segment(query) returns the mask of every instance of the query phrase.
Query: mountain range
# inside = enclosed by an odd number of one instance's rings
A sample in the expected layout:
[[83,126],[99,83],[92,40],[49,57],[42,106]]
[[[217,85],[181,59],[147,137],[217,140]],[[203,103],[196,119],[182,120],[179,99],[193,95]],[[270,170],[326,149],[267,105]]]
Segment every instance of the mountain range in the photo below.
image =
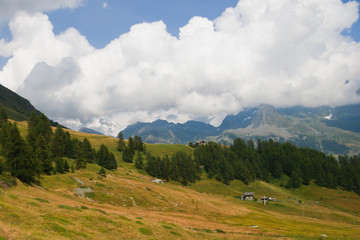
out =
[[[264,104],[257,107],[244,109],[244,110],[235,115],[229,115],[225,117],[220,126],[216,127],[204,122],[196,121],[189,121],[185,123],[174,123],[163,120],[157,120],[151,123],[140,122],[130,125],[122,131],[124,138],[128,138],[135,135],[141,136],[144,142],[151,143],[186,144],[203,140],[221,142],[230,144],[237,136],[246,140],[269,139],[273,139],[281,142],[288,141],[300,147],[308,147],[329,153],[338,154],[360,154],[360,104],[333,107],[325,106],[313,108],[299,106],[286,108],[275,108],[269,105]],[[32,111],[40,113],[29,101],[1,85],[0,86],[0,108],[4,108],[10,119],[21,121],[27,120]],[[109,122],[105,119],[101,119],[100,123],[110,128],[114,132],[118,128],[116,124]],[[102,134],[84,127],[83,131],[98,134]],[[59,124],[50,120],[53,126]]]
[[216,127],[209,124],[197,121],[189,121],[185,123],[173,123],[163,120],[157,120],[151,123],[139,122],[129,126],[122,132],[125,138],[136,135],[140,136],[145,142],[152,143],[185,144],[202,140],[231,143],[237,136],[246,140],[271,139],[282,142],[288,141],[300,147],[308,147],[329,153],[340,154],[360,154],[360,104],[337,107],[330,107],[326,106],[314,108],[300,107],[280,108],[276,109],[272,106],[264,104],[254,108],[249,108],[242,111],[235,115],[229,115],[225,117],[220,126]]

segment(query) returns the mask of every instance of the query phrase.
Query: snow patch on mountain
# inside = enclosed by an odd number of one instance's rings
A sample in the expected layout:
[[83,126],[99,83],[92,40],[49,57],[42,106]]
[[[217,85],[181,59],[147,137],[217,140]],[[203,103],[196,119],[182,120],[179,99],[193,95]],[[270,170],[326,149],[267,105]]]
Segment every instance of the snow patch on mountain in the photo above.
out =
[[332,116],[333,116],[331,112],[330,115],[323,117],[325,118],[323,119],[332,120]]

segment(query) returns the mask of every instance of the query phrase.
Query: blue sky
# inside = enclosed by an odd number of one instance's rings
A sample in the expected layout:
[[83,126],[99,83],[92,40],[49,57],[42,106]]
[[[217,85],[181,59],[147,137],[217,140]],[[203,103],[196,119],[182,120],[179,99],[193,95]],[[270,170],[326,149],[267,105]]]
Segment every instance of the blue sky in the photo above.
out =
[[[131,26],[138,23],[146,22],[150,22],[162,20],[167,26],[167,31],[176,37],[179,32],[179,28],[185,25],[194,16],[200,16],[208,18],[212,20],[220,16],[223,11],[229,7],[235,7],[238,1],[234,0],[155,0],[151,1],[147,0],[109,0],[105,1],[99,0],[86,0],[82,6],[74,9],[59,9],[55,11],[51,11],[47,13],[54,27],[54,33],[58,34],[70,27],[74,27],[87,37],[88,41],[96,48],[102,48],[112,40],[129,31]],[[360,18],[350,29],[343,32],[344,35],[348,35],[358,42],[360,41]],[[7,39],[11,39],[11,35],[5,22],[0,25],[0,37]],[[341,0],[345,3],[350,0]]]
[[[276,107],[303,106],[313,107],[324,105],[337,106],[360,102],[360,34],[359,1],[337,0],[290,0],[284,1],[260,0],[99,0],[0,0],[0,83],[30,100],[32,104],[51,118],[75,129],[85,126],[114,136],[129,124],[139,121],[153,121],[159,118],[176,122],[184,122],[190,120],[202,120],[217,126],[227,114],[235,114],[245,108],[267,103]],[[113,123],[103,125],[109,120]]]
[[[229,7],[235,7],[238,1],[236,0],[184,0],[180,1],[174,0],[156,0],[152,1],[146,0],[109,0],[105,1],[101,0],[86,0],[81,6],[74,9],[58,9],[54,11],[48,11],[47,13],[54,28],[54,33],[58,34],[64,31],[70,27],[74,27],[87,37],[88,41],[96,48],[102,48],[107,45],[110,41],[129,31],[132,25],[144,22],[150,22],[162,20],[167,26],[167,31],[174,36],[178,36],[179,28],[185,25],[194,16],[200,16],[208,18],[212,20],[220,16],[223,11]],[[360,18],[351,28],[343,31],[343,35],[350,36],[356,41],[360,42]],[[0,37],[10,41],[11,35],[6,21],[0,24]],[[0,56],[0,67],[6,63],[7,59]],[[351,0],[341,0],[345,3]]]
[[[346,31],[342,34],[347,35],[348,35],[352,37],[355,41],[360,42],[360,17],[357,22],[347,31]],[[346,3],[350,1],[351,0],[342,0],[342,2]],[[355,0],[358,2],[360,2],[360,0]],[[359,11],[360,13],[360,8]]]
[[88,0],[85,5],[74,10],[71,9],[61,10],[49,13],[50,19],[54,26],[54,32],[59,33],[70,27],[74,27],[87,37],[91,44],[98,48],[104,47],[108,43],[122,34],[129,31],[131,26],[138,23],[147,22],[152,22],[162,20],[167,26],[167,31],[176,37],[179,32],[179,28],[185,25],[194,16],[200,16],[212,19],[218,18],[226,8],[236,6],[238,0],[155,0],[151,1],[147,0],[110,0],[106,1],[94,0]]
[[[143,22],[150,22],[162,20],[167,26],[167,31],[176,37],[179,32],[179,28],[185,25],[194,16],[200,16],[208,18],[212,20],[220,16],[223,11],[229,7],[235,7],[238,1],[234,0],[156,0],[152,1],[146,0],[109,0],[105,1],[97,0],[88,0],[83,7],[78,8],[74,10],[69,9],[61,10],[49,13],[50,19],[54,26],[54,32],[59,33],[70,27],[74,27],[87,37],[91,44],[98,48],[103,47],[113,39],[117,38],[119,35],[129,31],[132,25]],[[348,31],[344,31],[344,35],[351,35],[356,41],[360,42],[360,19]],[[342,0],[346,3],[350,0]]]

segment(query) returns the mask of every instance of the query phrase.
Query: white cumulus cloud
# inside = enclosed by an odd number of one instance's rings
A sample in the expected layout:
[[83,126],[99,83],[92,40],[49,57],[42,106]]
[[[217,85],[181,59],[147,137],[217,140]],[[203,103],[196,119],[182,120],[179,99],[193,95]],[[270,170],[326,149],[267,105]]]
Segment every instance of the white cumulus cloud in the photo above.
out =
[[227,9],[215,21],[195,16],[181,29],[178,38],[169,34],[163,21],[133,25],[129,32],[120,36],[101,49],[96,49],[89,44],[85,36],[72,28],[58,35],[53,34],[51,23],[46,15],[39,13],[18,12],[9,22],[13,39],[9,42],[0,39],[0,55],[10,59],[0,73],[0,83],[20,93],[53,119],[67,123],[71,126],[86,125],[101,131],[98,120],[104,117],[118,124],[119,128],[113,134],[135,121],[151,121],[159,118],[182,122],[192,119],[201,119],[218,125],[224,115],[238,112],[243,108],[265,103],[279,107],[299,105],[309,106],[340,105],[360,102],[360,66],[360,43],[340,34],[358,20],[358,3],[351,1],[345,4],[338,0],[240,0],[236,7]]

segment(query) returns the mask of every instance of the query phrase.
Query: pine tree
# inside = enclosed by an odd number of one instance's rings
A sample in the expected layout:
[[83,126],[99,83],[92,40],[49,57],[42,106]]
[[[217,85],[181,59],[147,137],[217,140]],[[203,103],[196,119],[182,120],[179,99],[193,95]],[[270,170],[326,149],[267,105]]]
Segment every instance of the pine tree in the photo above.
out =
[[3,163],[1,158],[0,161],[0,175],[4,172],[5,168],[4,164]]
[[138,169],[142,169],[144,164],[143,161],[143,155],[139,152],[137,152],[135,158],[135,167]]
[[27,140],[31,147],[34,148],[36,140],[39,136],[44,138],[46,143],[49,143],[52,135],[52,131],[49,119],[43,114],[38,114],[34,111],[33,111],[30,116],[28,122],[28,133]]
[[101,166],[105,168],[110,170],[118,168],[117,167],[117,163],[114,154],[109,152],[108,148],[103,144],[100,147],[100,148],[96,155],[97,157],[97,163]]
[[126,147],[125,148],[122,153],[122,160],[126,162],[132,163],[133,161],[134,151],[128,146]]
[[162,160],[163,168],[162,178],[166,180],[167,181],[169,181],[170,177],[170,159],[167,154]]
[[294,171],[293,171],[287,184],[287,187],[290,188],[297,188],[301,186],[301,175],[299,170],[297,169]]
[[124,140],[122,132],[119,132],[118,137],[119,138],[118,143],[118,148],[117,146],[118,151],[122,152],[125,148],[126,147],[125,140]]
[[128,146],[127,144],[128,149],[132,152],[133,155],[135,153],[136,147],[135,143],[132,137],[130,136],[128,140]]
[[66,134],[60,125],[58,125],[52,138],[50,142],[50,149],[53,156],[54,157],[63,157],[65,154],[65,146]]
[[69,164],[67,160],[64,160],[64,170],[65,172],[69,172],[70,168]]
[[66,133],[62,136],[64,144],[64,156],[68,158],[76,158],[77,155],[79,151],[80,150],[78,146],[80,146],[80,142],[77,138],[71,139],[69,132],[64,132]]
[[16,124],[9,123],[6,129],[7,133],[7,139],[2,146],[2,153],[5,159],[5,164],[7,169],[11,175],[17,178],[26,183],[31,183],[35,182],[40,175],[40,164],[36,160],[32,158],[30,153],[30,149],[26,143],[22,138]]
[[144,151],[144,143],[142,141],[141,137],[140,137],[136,135],[134,137],[134,146],[135,150],[142,152]]
[[110,170],[117,169],[118,166],[117,165],[116,158],[115,160],[115,155],[112,153],[110,153],[109,156],[108,164],[106,168]]
[[0,108],[0,128],[5,125],[6,125],[8,121],[8,117],[6,111],[2,108]]
[[60,157],[56,157],[54,161],[55,161],[55,166],[56,172],[61,174],[65,173],[64,166],[64,162],[62,158]]
[[36,139],[36,141],[33,147],[34,150],[33,151],[34,158],[40,163],[41,167],[41,171],[46,174],[51,174],[51,173],[53,170],[52,162],[48,145],[44,137],[42,136],[37,136]]
[[109,152],[107,147],[103,144],[100,146],[99,152],[98,150],[97,155],[97,163],[101,166],[105,167],[107,165],[109,156]]
[[90,163],[94,162],[94,157],[93,150],[91,144],[88,140],[89,139],[85,138],[84,139],[82,143],[82,148],[83,156],[86,160],[86,161]]

